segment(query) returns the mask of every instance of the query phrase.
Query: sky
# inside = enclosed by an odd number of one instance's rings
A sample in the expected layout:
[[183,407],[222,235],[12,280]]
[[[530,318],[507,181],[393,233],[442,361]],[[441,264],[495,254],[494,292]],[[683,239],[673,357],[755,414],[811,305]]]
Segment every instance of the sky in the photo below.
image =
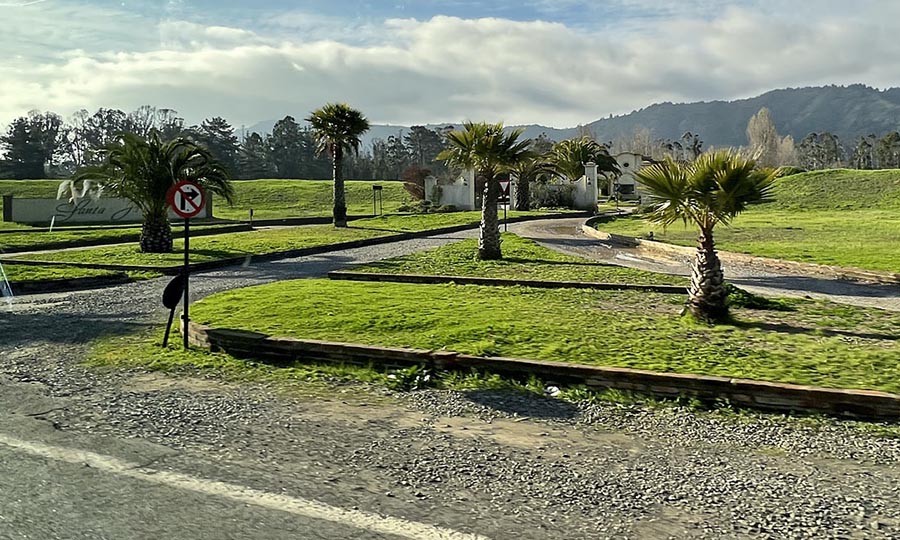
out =
[[68,118],[78,109],[119,108],[128,111],[144,104],[175,109],[190,123],[221,115],[238,127],[291,114],[299,118],[326,102],[345,102],[363,111],[373,123],[410,124],[455,122],[469,120],[570,127],[666,101],[681,102],[752,97],[774,88],[861,83],[881,88],[900,85],[900,2],[893,0],[514,0],[254,0],[0,0],[0,126],[33,109],[51,110]]

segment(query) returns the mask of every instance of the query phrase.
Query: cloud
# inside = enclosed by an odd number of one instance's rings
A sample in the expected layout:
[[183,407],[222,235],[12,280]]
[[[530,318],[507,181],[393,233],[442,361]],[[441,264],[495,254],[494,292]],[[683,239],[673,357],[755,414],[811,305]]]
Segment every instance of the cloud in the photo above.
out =
[[[190,121],[221,114],[238,125],[291,114],[300,115],[328,101],[348,101],[379,123],[425,123],[468,119],[569,126],[663,101],[685,101],[747,97],[778,87],[860,82],[887,87],[900,66],[900,46],[893,37],[900,28],[900,10],[861,0],[852,13],[845,9],[808,17],[771,15],[759,8],[772,0],[755,0],[753,4],[714,10],[709,17],[663,16],[641,31],[591,32],[558,22],[436,16],[427,20],[401,19],[350,21],[350,33],[366,33],[364,40],[324,29],[341,27],[341,19],[268,15],[256,30],[227,24],[204,24],[183,20],[156,21],[153,42],[141,42],[127,49],[110,41],[78,42],[53,54],[0,63],[0,121],[4,122],[34,107],[68,114],[77,109],[109,106],[130,109],[145,103],[175,108]],[[647,0],[620,0],[620,4],[648,4]],[[703,10],[706,0],[691,0],[690,5]],[[832,6],[832,0],[818,0],[817,4]],[[276,25],[287,32],[268,31]],[[147,24],[146,18],[130,24]]]

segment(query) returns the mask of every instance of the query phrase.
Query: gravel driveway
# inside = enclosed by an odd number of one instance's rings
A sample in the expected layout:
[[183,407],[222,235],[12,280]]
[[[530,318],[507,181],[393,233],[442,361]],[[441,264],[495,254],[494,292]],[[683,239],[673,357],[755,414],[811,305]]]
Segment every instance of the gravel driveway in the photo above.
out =
[[[12,307],[0,309],[0,432],[116,455],[140,455],[143,466],[220,480],[272,493],[308,497],[340,508],[365,510],[499,539],[663,538],[900,538],[900,441],[846,422],[793,420],[774,416],[701,414],[686,409],[604,405],[578,406],[548,398],[490,391],[454,392],[430,391],[401,395],[360,385],[298,383],[290,392],[262,385],[234,385],[198,376],[170,377],[153,373],[88,370],[78,366],[90,340],[164,322],[165,315],[158,301],[166,280],[155,280],[96,291],[17,298]],[[0,489],[0,538],[143,538],[147,529],[137,520],[129,531],[113,524],[114,517],[91,507],[79,508],[78,519],[60,519],[57,510],[88,503],[44,484],[34,488],[41,497]],[[345,265],[409,253],[477,234],[473,231],[201,274],[191,282],[194,296],[286,278],[317,276]],[[291,520],[264,515],[208,504],[197,508],[209,527],[232,527],[220,537],[242,537],[237,531],[258,531],[255,537],[332,538],[350,537],[326,524],[289,531]],[[214,538],[209,531],[173,522],[172,538]],[[59,469],[57,483],[82,482],[87,493],[91,481]],[[509,229],[531,237],[536,226],[521,224]],[[540,240],[570,251],[560,238],[544,238]],[[15,473],[24,486],[34,468]],[[0,453],[0,467],[16,463]],[[365,534],[353,538],[393,538]]]

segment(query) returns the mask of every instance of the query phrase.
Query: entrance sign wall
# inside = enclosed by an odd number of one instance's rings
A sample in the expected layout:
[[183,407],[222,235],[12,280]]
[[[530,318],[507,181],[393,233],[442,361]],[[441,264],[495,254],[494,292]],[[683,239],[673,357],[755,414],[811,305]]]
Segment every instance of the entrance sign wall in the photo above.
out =
[[[20,198],[9,196],[3,196],[3,221],[23,223],[46,224],[55,218],[56,225],[65,224],[98,223],[141,223],[143,214],[128,200],[116,198],[81,199],[75,204],[62,200],[54,199]],[[207,201],[200,213],[195,218],[208,218],[212,216],[212,208],[211,201]],[[171,210],[169,214],[170,219],[177,219],[181,217]]]

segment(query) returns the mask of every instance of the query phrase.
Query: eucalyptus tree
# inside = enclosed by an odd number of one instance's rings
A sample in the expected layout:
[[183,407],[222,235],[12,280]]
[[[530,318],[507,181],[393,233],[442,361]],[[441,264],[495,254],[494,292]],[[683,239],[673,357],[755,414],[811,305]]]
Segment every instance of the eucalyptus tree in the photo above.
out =
[[80,169],[72,180],[86,185],[89,181],[100,183],[104,192],[130,201],[144,214],[140,242],[141,251],[147,253],[168,253],[173,249],[166,196],[170,188],[179,181],[188,180],[200,184],[207,193],[221,196],[231,204],[234,192],[228,173],[212,156],[206,149],[185,138],[162,141],[157,131],[152,131],[146,139],[130,133],[120,134],[117,139],[100,150],[100,164]]
[[333,219],[335,227],[347,227],[347,213],[343,169],[343,162],[344,154],[349,152],[358,153],[362,135],[369,130],[370,124],[362,113],[346,104],[338,103],[330,103],[311,113],[307,120],[312,127],[319,154],[327,154],[332,158],[333,196]]
[[720,223],[727,225],[751,205],[769,200],[773,183],[777,175],[776,170],[756,168],[756,162],[729,151],[719,151],[701,155],[697,160],[687,163],[668,158],[663,162],[640,170],[635,174],[650,198],[649,220],[665,227],[679,221],[696,225],[699,231],[697,252],[693,261],[688,303],[689,312],[697,319],[713,323],[725,321],[728,317],[727,292],[720,260],[715,249],[714,228]]
[[500,192],[498,175],[510,172],[518,165],[531,156],[530,141],[520,140],[523,130],[519,129],[505,131],[502,122],[498,124],[466,122],[461,130],[449,131],[446,136],[449,147],[438,155],[438,159],[444,161],[451,167],[463,170],[474,170],[476,177],[480,177],[485,182],[477,257],[482,260],[494,260],[502,258],[497,205]]

